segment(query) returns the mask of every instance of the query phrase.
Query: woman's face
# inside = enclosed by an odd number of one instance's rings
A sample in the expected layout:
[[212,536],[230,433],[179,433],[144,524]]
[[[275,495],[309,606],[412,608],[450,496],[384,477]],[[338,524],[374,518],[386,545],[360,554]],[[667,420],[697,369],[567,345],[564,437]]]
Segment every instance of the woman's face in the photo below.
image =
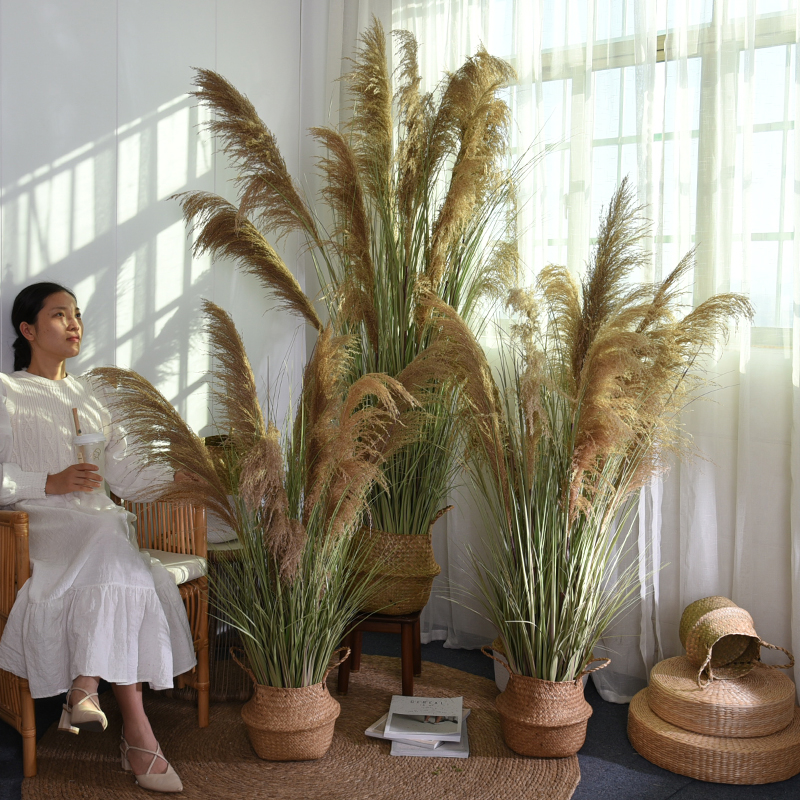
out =
[[31,344],[32,353],[62,360],[76,356],[80,352],[83,329],[83,324],[80,311],[77,307],[74,298],[66,292],[57,292],[47,297],[33,324],[21,323],[20,332]]

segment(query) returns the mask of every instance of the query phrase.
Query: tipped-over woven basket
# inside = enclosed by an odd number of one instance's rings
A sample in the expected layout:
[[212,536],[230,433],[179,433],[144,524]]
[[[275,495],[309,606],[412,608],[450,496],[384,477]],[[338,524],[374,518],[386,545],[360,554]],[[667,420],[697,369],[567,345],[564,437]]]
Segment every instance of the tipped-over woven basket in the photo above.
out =
[[719,737],[752,737],[769,736],[782,730],[792,722],[794,716],[795,686],[791,679],[775,670],[760,664],[742,678],[713,682],[704,688],[699,688],[696,681],[697,671],[684,655],[664,660],[651,669],[648,699],[650,709],[663,720],[688,731]]
[[253,749],[260,758],[273,761],[297,761],[318,759],[326,754],[331,745],[336,720],[340,714],[341,706],[330,694],[326,685],[327,675],[333,667],[349,656],[349,648],[341,648],[345,653],[344,657],[329,666],[321,683],[301,688],[278,688],[257,683],[255,676],[245,665],[239,662],[253,680],[255,687],[253,696],[243,707],[241,713]]
[[792,722],[780,732],[767,736],[744,738],[709,736],[688,731],[666,722],[653,712],[648,703],[649,689],[643,689],[633,699],[630,705],[628,721],[628,737],[634,748],[645,758],[660,767],[692,778],[711,782],[746,785],[768,783],[786,780],[800,772],[800,708],[795,709]]
[[588,720],[592,713],[592,708],[584,698],[583,675],[601,669],[610,663],[610,659],[593,659],[593,661],[605,661],[602,665],[585,671],[576,680],[555,682],[519,675],[512,672],[506,663],[496,658],[485,647],[481,650],[510,672],[506,689],[496,698],[495,703],[499,713],[503,738],[510,748],[521,755],[543,758],[566,757],[576,754],[585,741]]
[[744,676],[760,661],[761,647],[779,650],[789,655],[791,663],[778,668],[791,668],[794,664],[794,658],[784,648],[766,643],[757,635],[751,615],[727,598],[714,596],[698,600],[686,607],[680,622],[679,635],[689,660],[697,670],[696,677],[699,686],[716,679],[728,680]]
[[361,609],[365,612],[377,612],[394,616],[414,613],[424,608],[429,600],[434,578],[442,571],[434,557],[432,543],[432,531],[434,523],[453,506],[449,506],[438,512],[425,535],[400,534],[364,528],[360,532],[360,545],[364,547],[366,553],[362,568],[363,573],[373,573],[375,589]]

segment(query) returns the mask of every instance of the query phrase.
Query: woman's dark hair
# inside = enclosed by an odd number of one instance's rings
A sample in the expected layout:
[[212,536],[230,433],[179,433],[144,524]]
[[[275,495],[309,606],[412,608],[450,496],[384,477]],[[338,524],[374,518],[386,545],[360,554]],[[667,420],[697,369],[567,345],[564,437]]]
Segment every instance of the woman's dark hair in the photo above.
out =
[[12,345],[14,352],[14,371],[29,367],[32,354],[29,341],[20,333],[20,324],[25,322],[31,325],[35,323],[38,315],[48,297],[59,292],[65,292],[77,300],[74,293],[69,289],[58,284],[49,282],[39,282],[24,288],[16,297],[13,304],[11,318],[14,329],[17,336]]

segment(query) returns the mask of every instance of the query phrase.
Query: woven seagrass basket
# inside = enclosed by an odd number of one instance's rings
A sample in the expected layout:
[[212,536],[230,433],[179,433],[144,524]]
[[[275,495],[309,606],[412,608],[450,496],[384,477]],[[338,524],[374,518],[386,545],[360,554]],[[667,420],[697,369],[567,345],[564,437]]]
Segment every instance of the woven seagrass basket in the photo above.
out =
[[784,648],[766,643],[757,635],[751,615],[727,598],[714,596],[698,600],[686,607],[681,618],[679,635],[689,660],[697,670],[697,683],[701,686],[715,679],[727,680],[745,676],[760,660],[761,647],[783,651],[790,658],[791,664],[782,666],[791,667],[794,663],[793,657]]
[[426,535],[397,534],[364,527],[359,532],[360,541],[358,545],[364,548],[365,556],[359,579],[365,573],[373,573],[376,588],[362,607],[362,611],[371,613],[376,612],[395,616],[414,613],[423,609],[429,600],[434,578],[442,571],[434,557],[432,543],[432,531],[434,523],[453,506],[440,510],[432,522]]
[[607,659],[592,659],[606,662],[600,666],[586,671],[574,681],[555,682],[514,674],[506,663],[496,658],[485,647],[481,650],[510,672],[506,689],[496,698],[495,703],[500,716],[501,728],[505,742],[513,750],[521,755],[543,758],[556,758],[572,756],[584,745],[588,720],[593,710],[584,697],[583,675],[604,667],[611,662]]
[[630,705],[628,721],[628,736],[632,745],[644,758],[667,770],[696,779],[712,782],[747,785],[769,783],[785,780],[800,772],[800,708],[795,709],[792,722],[780,732],[771,735],[748,738],[709,736],[685,730],[667,722],[654,713],[648,702],[649,689],[643,689],[633,699]]
[[649,708],[663,720],[685,730],[710,736],[748,738],[772,735],[784,729],[793,721],[795,703],[795,685],[787,676],[764,665],[759,665],[742,678],[713,682],[701,690],[696,683],[696,670],[684,655],[662,661],[651,669],[648,696]]
[[346,651],[344,657],[330,665],[321,683],[301,688],[279,688],[258,684],[253,673],[239,661],[240,665],[249,674],[255,684],[253,697],[243,706],[241,713],[253,749],[260,758],[273,761],[300,761],[318,759],[326,754],[331,745],[336,720],[340,714],[341,706],[330,694],[326,685],[327,676],[331,669],[349,655],[349,648],[340,648]]

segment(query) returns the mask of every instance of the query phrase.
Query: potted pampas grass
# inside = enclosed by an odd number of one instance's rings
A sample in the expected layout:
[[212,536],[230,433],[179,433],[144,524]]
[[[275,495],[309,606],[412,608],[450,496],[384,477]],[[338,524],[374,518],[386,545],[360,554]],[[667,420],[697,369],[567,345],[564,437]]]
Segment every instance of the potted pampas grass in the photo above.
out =
[[369,591],[372,574],[358,574],[363,555],[354,539],[372,483],[381,478],[379,462],[391,450],[386,438],[398,419],[398,401],[413,405],[413,400],[397,381],[383,375],[369,374],[352,383],[347,380],[357,353],[351,337],[335,337],[330,327],[323,328],[307,367],[293,425],[283,437],[276,426],[264,419],[251,366],[232,320],[222,309],[206,301],[205,310],[215,367],[211,375],[216,424],[227,433],[223,444],[211,453],[155,388],[136,373],[115,368],[95,369],[92,377],[109,388],[110,402],[129,430],[143,462],[191,472],[197,480],[164,485],[160,500],[201,504],[236,531],[241,546],[236,558],[220,562],[210,577],[211,595],[218,614],[240,632],[247,669],[256,690],[241,712],[257,755],[272,760],[304,760],[321,757],[329,748],[340,706],[324,685],[328,672],[337,662],[337,649]]
[[660,285],[638,285],[631,281],[645,257],[638,243],[648,231],[625,180],[614,196],[600,226],[596,248],[580,286],[564,267],[549,266],[539,274],[534,291],[512,291],[508,303],[515,321],[508,336],[501,336],[499,366],[494,375],[475,339],[453,310],[432,299],[428,309],[461,372],[466,423],[471,425],[466,451],[472,479],[483,499],[487,537],[485,550],[470,552],[479,587],[473,598],[496,628],[510,674],[508,686],[497,699],[505,741],[518,753],[542,757],[572,755],[582,746],[591,709],[584,700],[581,676],[592,670],[593,650],[603,631],[632,598],[638,583],[637,567],[623,567],[627,524],[638,490],[665,467],[668,454],[686,455],[691,445],[680,429],[679,413],[702,381],[698,361],[737,318],[753,317],[748,300],[734,293],[714,296],[684,316],[680,313],[680,295],[694,265],[690,252]]
[[187,223],[196,230],[195,252],[233,258],[243,271],[256,274],[274,299],[322,331],[317,311],[269,242],[296,231],[316,269],[327,314],[337,335],[354,335],[358,347],[345,383],[352,384],[371,371],[391,375],[418,401],[419,407],[401,406],[401,422],[393,434],[399,446],[381,463],[381,480],[372,485],[363,532],[371,564],[391,577],[363,608],[401,615],[425,606],[438,568],[433,556],[430,533],[456,476],[456,415],[458,384],[447,361],[429,354],[432,332],[421,312],[421,291],[432,293],[454,308],[472,332],[479,336],[487,316],[487,306],[513,286],[517,268],[513,207],[514,172],[506,166],[509,110],[500,93],[513,73],[508,64],[480,50],[429,94],[421,93],[416,41],[408,31],[395,32],[398,49],[397,89],[393,93],[383,28],[373,19],[345,77],[352,103],[347,122],[336,128],[315,128],[310,131],[325,152],[318,162],[323,188],[313,204],[290,177],[274,137],[249,101],[219,74],[198,69],[194,95],[215,114],[210,128],[237,171],[237,204],[205,191],[178,195]]

